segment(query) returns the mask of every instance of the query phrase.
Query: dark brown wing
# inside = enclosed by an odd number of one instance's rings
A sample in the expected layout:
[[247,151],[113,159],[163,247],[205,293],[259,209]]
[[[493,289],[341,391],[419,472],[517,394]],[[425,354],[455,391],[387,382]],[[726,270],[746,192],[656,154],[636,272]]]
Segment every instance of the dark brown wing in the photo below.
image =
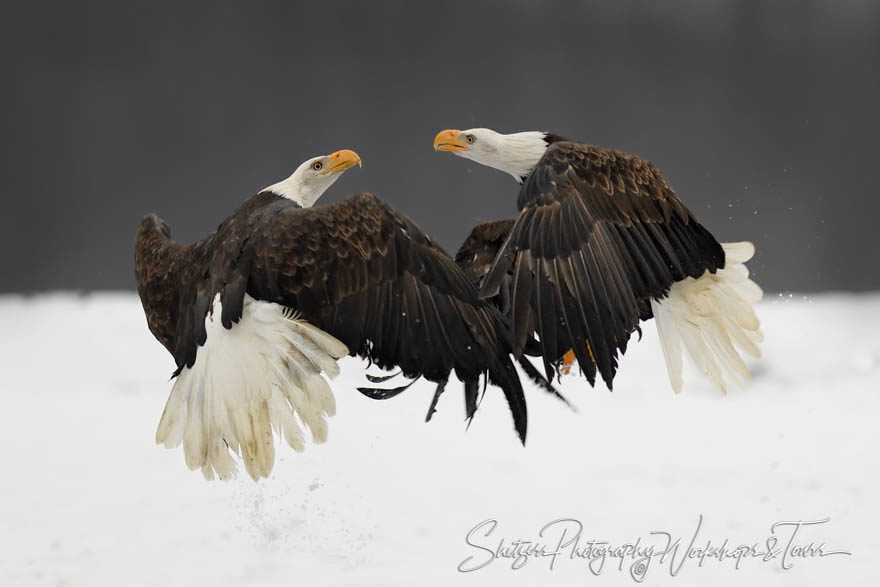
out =
[[511,311],[516,351],[520,352],[529,336],[529,313],[535,313],[548,378],[565,351],[572,349],[591,384],[595,382],[596,367],[610,388],[617,365],[618,351],[625,351],[627,340],[641,318],[651,316],[646,301],[665,296],[673,282],[724,266],[724,251],[712,235],[688,211],[653,164],[624,152],[569,142],[552,143],[521,188],[518,203],[521,211],[481,288],[482,297],[495,296],[506,279],[511,279]]
[[483,222],[474,227],[455,255],[455,261],[471,278],[474,283],[478,285],[482,283],[483,279],[488,273],[497,253],[505,242],[514,224],[514,219],[506,219]]
[[190,250],[189,246],[176,243],[170,240],[171,232],[167,224],[154,214],[149,214],[142,219],[138,226],[135,243],[135,273],[138,292],[146,315],[149,329],[160,342],[174,355],[180,295],[180,269],[187,261]]
[[434,244],[414,223],[371,194],[360,194],[331,205],[306,209],[267,191],[250,198],[208,238],[191,246],[170,242],[168,227],[152,214],[144,219],[138,229],[135,264],[139,290],[151,331],[174,356],[179,370],[194,365],[198,348],[206,342],[205,317],[217,295],[222,303],[221,324],[230,329],[241,317],[245,292],[254,298],[292,307],[306,319],[345,343],[350,351],[388,369],[399,367],[410,378],[423,377],[439,383],[435,402],[452,370],[465,384],[467,418],[476,412],[480,376],[501,387],[509,404],[519,436],[524,442],[527,426],[526,406],[519,378],[511,360],[512,338],[500,312],[491,303],[479,299],[477,288],[447,254]]
[[[371,194],[358,194],[338,203],[309,209],[286,207],[264,215],[253,227],[240,257],[249,261],[247,292],[255,298],[280,303],[297,309],[306,319],[344,342],[352,353],[369,359],[384,368],[400,367],[405,375],[444,383],[453,369],[472,394],[480,377],[488,374],[489,380],[503,389],[514,416],[516,429],[524,440],[526,431],[526,407],[519,379],[511,360],[512,338],[502,316],[492,304],[478,299],[478,290],[448,255],[433,243],[414,223]],[[475,404],[467,410],[470,417],[476,409]]]
[[[474,227],[459,249],[455,257],[456,264],[463,269],[478,289],[481,287],[499,251],[507,239],[515,221],[509,219],[483,222]],[[529,378],[540,387],[560,399],[571,407],[569,403],[552,384],[550,379],[541,374],[524,355],[541,356],[541,345],[534,339],[535,323],[534,315],[530,312],[528,331],[529,335],[522,355],[517,357],[518,362]],[[496,295],[488,298],[503,314],[507,314],[510,306],[510,289],[512,282],[512,274],[508,271]]]
[[[454,260],[468,275],[477,288],[481,288],[499,252],[508,238],[516,220],[511,219],[482,222],[474,228],[459,249]],[[507,315],[510,309],[511,289],[513,282],[512,266],[503,278],[495,294],[484,298],[494,303],[503,314]],[[540,356],[540,346],[534,338],[536,321],[534,314],[530,312],[526,331],[528,338],[525,353],[534,356]]]
[[[480,288],[494,261],[497,254],[507,239],[514,224],[513,219],[482,222],[474,227],[459,249],[454,258],[457,265],[463,269],[476,287]],[[503,304],[498,306],[503,308]]]

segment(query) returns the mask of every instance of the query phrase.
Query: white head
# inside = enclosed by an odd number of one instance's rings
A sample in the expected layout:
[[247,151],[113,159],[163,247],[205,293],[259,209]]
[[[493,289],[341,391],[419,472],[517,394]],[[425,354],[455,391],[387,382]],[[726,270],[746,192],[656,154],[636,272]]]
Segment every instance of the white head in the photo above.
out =
[[314,157],[305,161],[285,180],[264,188],[261,192],[269,191],[294,201],[304,208],[311,207],[314,203],[342,174],[346,170],[355,165],[361,166],[361,158],[353,151],[344,149],[325,156]]
[[465,130],[444,130],[437,134],[434,140],[434,149],[440,151],[449,151],[457,155],[510,174],[519,182],[534,169],[549,144],[545,140],[547,133],[538,131],[523,132],[504,135],[487,128],[476,128]]

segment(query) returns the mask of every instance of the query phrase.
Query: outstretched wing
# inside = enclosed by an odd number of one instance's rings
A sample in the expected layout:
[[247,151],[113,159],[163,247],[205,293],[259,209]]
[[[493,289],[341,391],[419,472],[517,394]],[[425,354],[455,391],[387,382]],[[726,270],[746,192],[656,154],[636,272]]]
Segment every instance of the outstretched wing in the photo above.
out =
[[353,354],[364,356],[384,368],[400,367],[407,377],[423,376],[432,381],[444,382],[452,369],[472,393],[481,374],[504,390],[521,438],[526,436],[526,408],[521,386],[511,359],[512,339],[500,313],[490,303],[479,300],[477,288],[447,254],[438,247],[414,223],[372,194],[358,194],[335,204],[307,209],[288,207],[267,211],[255,219],[239,261],[248,263],[247,293],[256,298],[290,306],[312,323],[345,343]]
[[618,353],[624,353],[630,333],[638,327],[638,320],[650,317],[649,299],[664,297],[672,283],[724,266],[724,254],[720,245],[680,201],[656,167],[647,161],[623,152],[570,142],[552,143],[523,185],[518,198],[520,213],[482,285],[481,297],[494,297],[509,279],[515,350],[521,353],[530,333],[530,314],[534,313],[548,379],[564,353],[572,348],[591,385],[595,383],[596,368],[610,388],[616,370]]

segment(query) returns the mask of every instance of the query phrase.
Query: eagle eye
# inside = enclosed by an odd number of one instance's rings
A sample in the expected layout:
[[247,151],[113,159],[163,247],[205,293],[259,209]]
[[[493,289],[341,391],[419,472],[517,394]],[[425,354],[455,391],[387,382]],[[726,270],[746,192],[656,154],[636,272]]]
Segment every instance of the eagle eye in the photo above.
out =
[[312,166],[312,167],[315,171],[319,171],[321,170],[323,166],[321,162],[320,161],[316,161]]
[[466,135],[466,141],[468,144],[472,144],[475,143],[476,139],[476,138],[474,135],[470,134],[468,135]]

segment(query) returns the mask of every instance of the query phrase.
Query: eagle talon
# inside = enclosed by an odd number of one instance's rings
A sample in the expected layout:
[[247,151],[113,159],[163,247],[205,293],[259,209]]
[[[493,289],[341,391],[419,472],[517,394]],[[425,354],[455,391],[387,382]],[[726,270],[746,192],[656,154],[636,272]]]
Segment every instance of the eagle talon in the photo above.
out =
[[576,359],[573,349],[569,349],[564,355],[562,359],[562,365],[560,371],[562,375],[569,375],[571,370],[572,366]]

